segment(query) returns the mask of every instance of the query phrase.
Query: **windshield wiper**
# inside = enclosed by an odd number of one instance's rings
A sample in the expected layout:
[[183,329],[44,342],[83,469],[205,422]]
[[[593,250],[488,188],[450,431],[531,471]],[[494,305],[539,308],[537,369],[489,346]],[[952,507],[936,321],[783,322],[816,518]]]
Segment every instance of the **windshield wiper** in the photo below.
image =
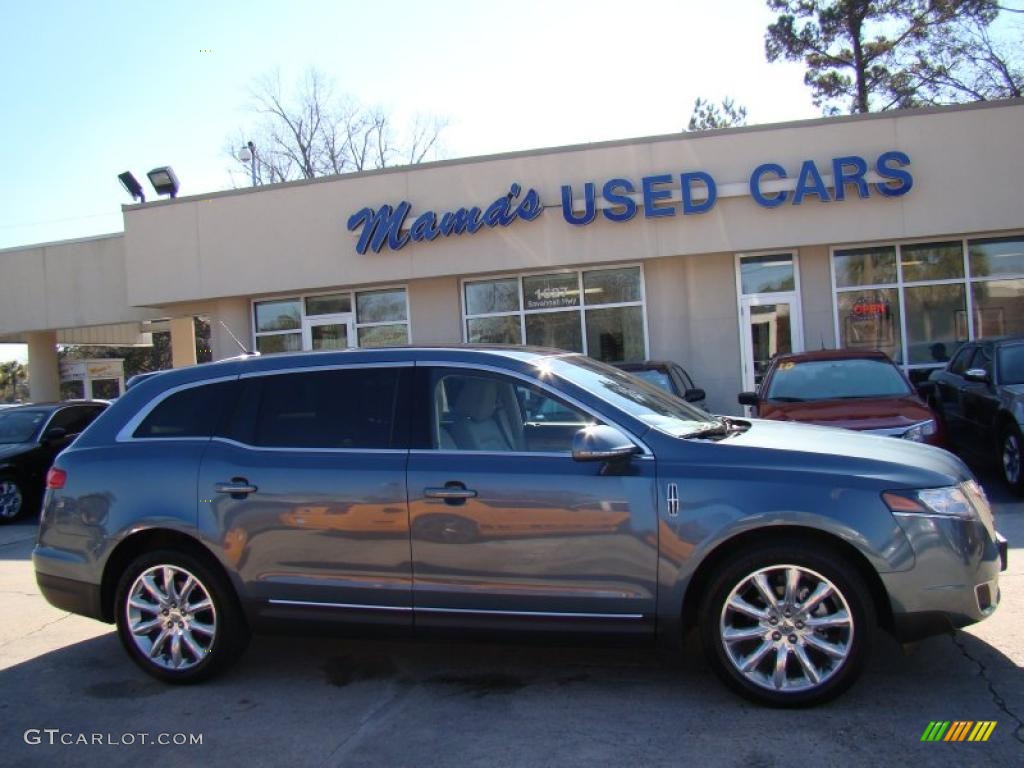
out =
[[769,397],[768,400],[772,402],[805,402],[807,398],[795,397],[784,396],[782,397]]

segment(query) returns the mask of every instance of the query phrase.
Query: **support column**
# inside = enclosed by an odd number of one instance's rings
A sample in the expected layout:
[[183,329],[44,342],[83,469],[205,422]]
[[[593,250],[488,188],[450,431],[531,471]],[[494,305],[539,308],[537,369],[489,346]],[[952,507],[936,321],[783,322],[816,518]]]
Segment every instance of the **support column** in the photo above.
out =
[[192,316],[177,318],[171,318],[170,323],[172,366],[176,368],[197,364],[195,329],[194,320]]
[[[213,361],[239,356],[243,351],[231,336],[232,332],[246,348],[251,350],[253,344],[250,311],[250,302],[246,297],[216,300],[212,311],[208,313],[211,330],[211,348]],[[225,324],[231,333],[225,330]]]
[[30,397],[33,402],[48,402],[60,400],[60,380],[55,331],[38,331],[26,333],[25,337],[28,348],[28,370]]

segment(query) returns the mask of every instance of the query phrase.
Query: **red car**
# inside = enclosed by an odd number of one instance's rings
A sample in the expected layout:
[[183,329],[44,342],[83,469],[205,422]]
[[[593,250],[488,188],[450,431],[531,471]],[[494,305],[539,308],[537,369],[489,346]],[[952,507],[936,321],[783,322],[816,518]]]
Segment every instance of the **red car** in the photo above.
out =
[[918,394],[905,375],[888,356],[879,351],[842,349],[780,355],[772,360],[757,392],[740,392],[739,404],[753,406],[755,416],[766,419],[787,420],[849,429],[943,446],[945,439],[939,417]]

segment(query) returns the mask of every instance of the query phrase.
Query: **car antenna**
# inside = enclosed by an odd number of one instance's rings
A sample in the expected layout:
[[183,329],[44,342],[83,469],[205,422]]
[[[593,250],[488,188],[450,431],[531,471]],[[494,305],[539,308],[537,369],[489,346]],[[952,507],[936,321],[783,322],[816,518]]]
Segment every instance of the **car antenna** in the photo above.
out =
[[823,333],[820,334],[821,344],[821,349],[822,351],[826,350],[826,345],[824,339]]
[[255,355],[259,352],[250,351],[231,330],[223,320],[218,319],[219,324],[224,328],[234,341],[240,348],[245,355]]

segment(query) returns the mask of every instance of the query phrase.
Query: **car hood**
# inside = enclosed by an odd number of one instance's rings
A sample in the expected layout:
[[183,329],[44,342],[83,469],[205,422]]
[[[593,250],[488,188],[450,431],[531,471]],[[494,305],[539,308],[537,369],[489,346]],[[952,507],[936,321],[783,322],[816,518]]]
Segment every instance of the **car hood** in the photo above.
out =
[[11,443],[13,444],[0,443],[0,460],[19,455],[29,451],[36,447],[33,443]]
[[[972,478],[972,474],[959,458],[942,449],[912,441],[859,433],[849,430],[759,419],[746,420],[751,427],[714,444],[723,448],[722,458],[737,462],[737,472],[743,465],[780,471],[797,470],[838,474],[851,478],[877,479],[890,488],[923,488],[953,485]],[[733,452],[731,457],[723,452],[726,447],[754,450]]]
[[791,403],[765,403],[760,409],[762,418],[776,420],[787,420],[857,430],[896,429],[934,418],[931,410],[916,397],[893,397],[886,398],[833,400]]

